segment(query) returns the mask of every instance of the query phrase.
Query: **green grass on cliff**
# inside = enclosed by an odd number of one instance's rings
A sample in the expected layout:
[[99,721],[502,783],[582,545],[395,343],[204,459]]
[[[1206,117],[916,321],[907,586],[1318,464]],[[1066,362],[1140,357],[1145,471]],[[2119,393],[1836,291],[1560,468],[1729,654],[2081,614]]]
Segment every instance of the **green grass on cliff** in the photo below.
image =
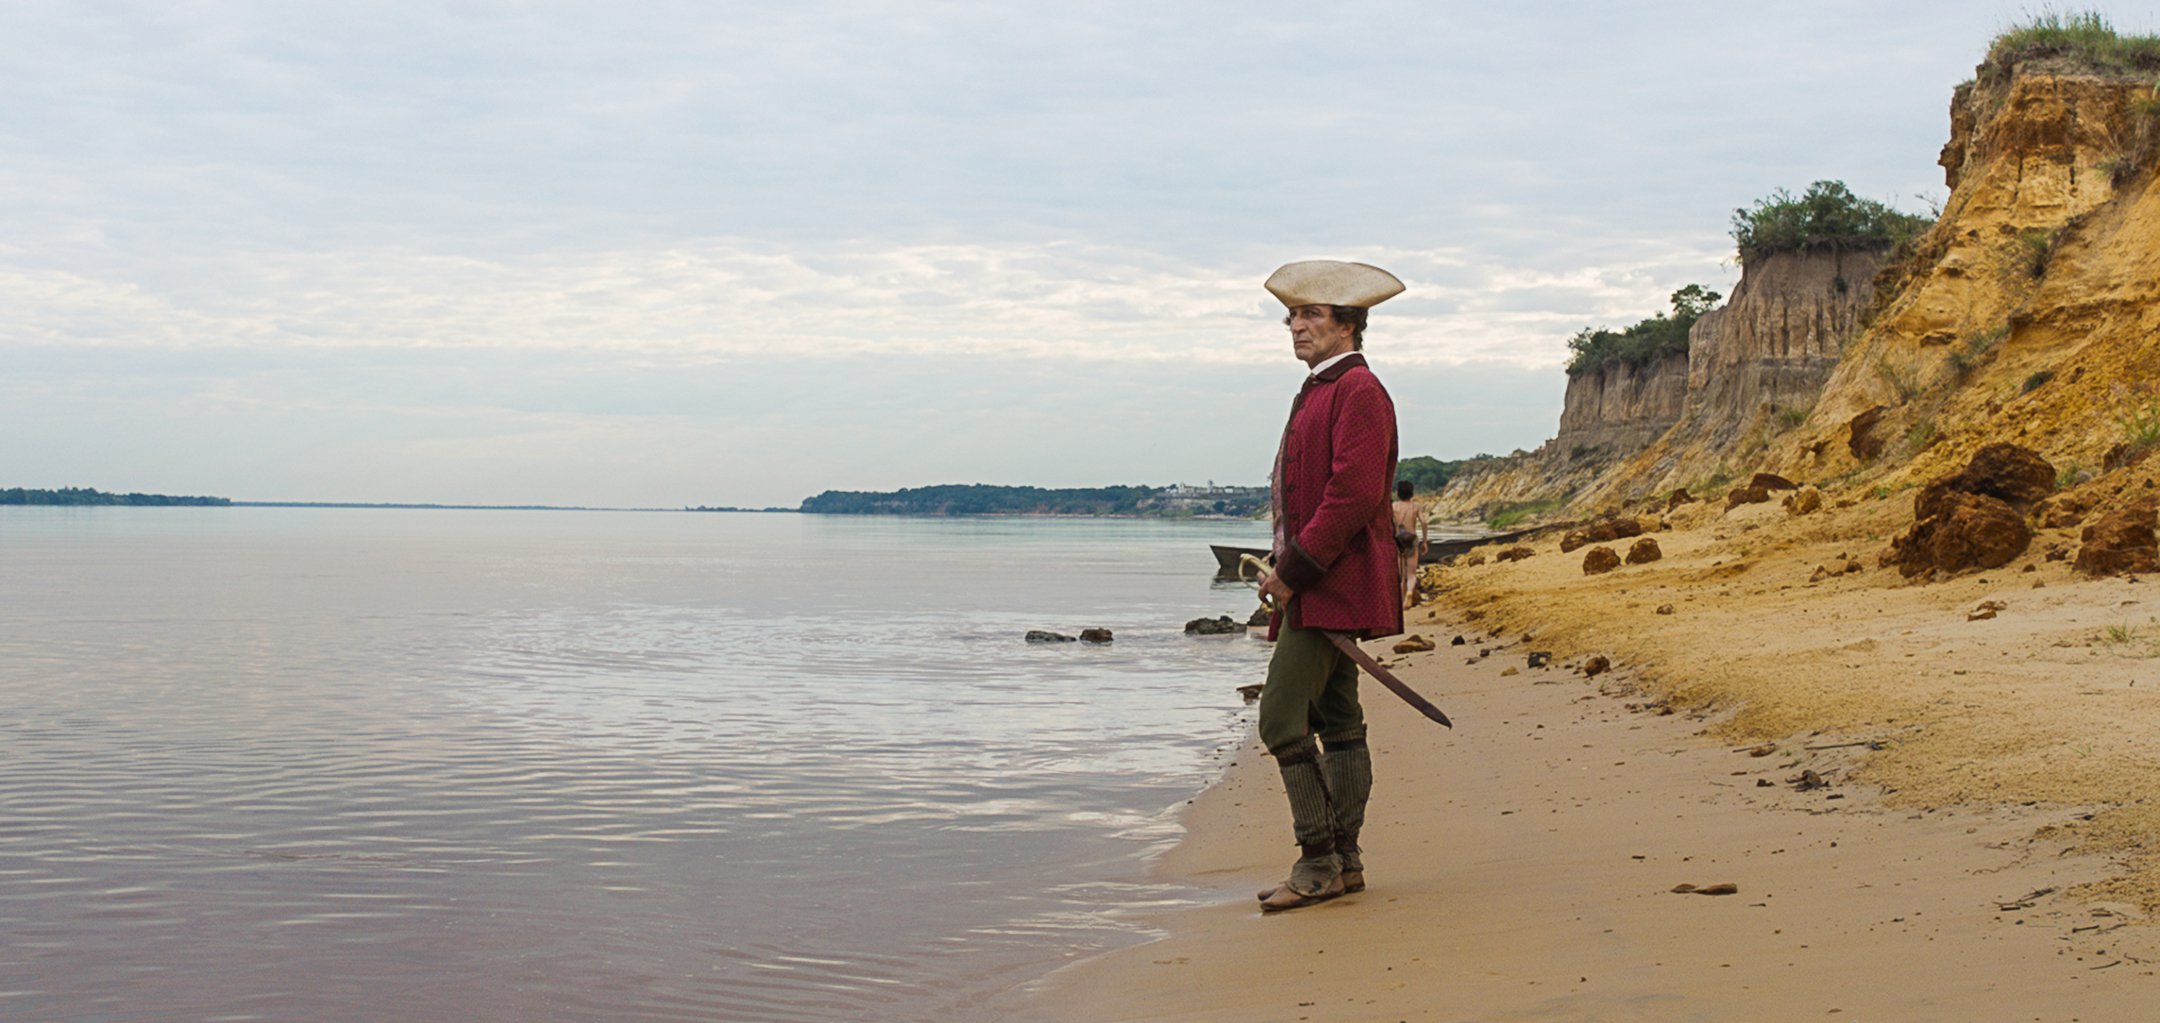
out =
[[1930,218],[1901,212],[1884,203],[1858,197],[1842,181],[1826,180],[1813,183],[1798,197],[1781,188],[1749,207],[1734,210],[1731,230],[1742,264],[1753,263],[1777,252],[1836,247],[1875,250],[1889,249],[1919,235],[1934,223]]
[[2069,12],[2043,11],[2028,22],[2005,31],[1992,42],[1980,69],[1980,78],[1996,85],[2007,80],[2018,63],[2034,60],[2053,60],[2090,72],[2124,76],[2160,74],[2160,36],[2119,34],[2102,14],[2093,11]]

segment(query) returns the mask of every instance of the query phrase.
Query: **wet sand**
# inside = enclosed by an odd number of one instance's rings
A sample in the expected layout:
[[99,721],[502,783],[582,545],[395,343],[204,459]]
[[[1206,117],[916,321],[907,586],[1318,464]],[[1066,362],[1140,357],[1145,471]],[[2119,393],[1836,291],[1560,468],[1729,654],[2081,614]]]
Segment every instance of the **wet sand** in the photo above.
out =
[[[1368,682],[1377,781],[1366,837],[1369,891],[1303,910],[1262,917],[1251,893],[1279,878],[1295,854],[1273,763],[1248,743],[1222,781],[1188,807],[1188,836],[1157,865],[1161,874],[1219,893],[1220,902],[1152,919],[1168,937],[1065,969],[1036,986],[1034,1012],[1059,1020],[2124,1020],[2150,1018],[2160,997],[2160,935],[2134,904],[2103,898],[2127,862],[2098,852],[2081,830],[2095,808],[2065,801],[1925,800],[1855,778],[1870,751],[1849,733],[1792,733],[1761,743],[1715,699],[1661,696],[1629,661],[1593,680],[1578,669],[1583,637],[1559,635],[1524,644],[1519,619],[1489,638],[1454,613],[1445,620],[1416,615],[1410,628],[1440,641],[1437,651],[1389,659],[1457,720],[1453,732],[1437,728]],[[1693,623],[1699,647],[1737,660],[1776,642],[1777,627]],[[1736,895],[1674,894],[1675,886],[1729,884]],[[1791,781],[1812,769],[1831,787],[1801,792]],[[1453,594],[1496,608],[1478,627],[1505,617],[1492,594]],[[1551,668],[1527,668],[1531,648],[1560,653]],[[1572,583],[1554,557],[1543,567],[1555,586]],[[1936,594],[1945,605],[1966,600],[1963,590]],[[1604,586],[1640,586],[1647,574]]]

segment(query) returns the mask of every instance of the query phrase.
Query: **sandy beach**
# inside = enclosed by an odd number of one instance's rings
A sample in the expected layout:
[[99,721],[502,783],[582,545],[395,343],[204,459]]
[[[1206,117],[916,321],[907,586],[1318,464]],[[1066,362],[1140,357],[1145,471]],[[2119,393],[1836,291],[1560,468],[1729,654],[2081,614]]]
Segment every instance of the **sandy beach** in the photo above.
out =
[[[1187,811],[1188,836],[1157,865],[1161,875],[1220,893],[1220,902],[1155,918],[1166,938],[1069,968],[1041,983],[1036,1003],[1047,1018],[1074,1020],[2122,1020],[2150,1018],[2160,987],[2149,780],[2160,765],[2160,641],[2147,581],[2083,578],[2040,554],[2057,538],[2044,534],[2018,563],[1923,588],[1876,567],[1864,539],[1897,518],[1896,497],[1790,520],[1776,504],[1682,511],[1658,534],[1664,560],[1588,578],[1554,535],[1533,540],[1531,559],[1444,570],[1440,599],[1409,622],[1438,648],[1387,659],[1457,720],[1453,732],[1432,725],[1368,681],[1377,781],[1366,837],[1370,890],[1305,910],[1263,918],[1251,897],[1294,858],[1274,764],[1252,745]],[[1865,570],[1817,573],[1846,553]],[[1594,678],[1582,670],[1593,655],[1613,664]],[[1730,895],[1675,893],[1729,883]],[[1549,667],[1529,667],[1531,651],[1551,652]]]

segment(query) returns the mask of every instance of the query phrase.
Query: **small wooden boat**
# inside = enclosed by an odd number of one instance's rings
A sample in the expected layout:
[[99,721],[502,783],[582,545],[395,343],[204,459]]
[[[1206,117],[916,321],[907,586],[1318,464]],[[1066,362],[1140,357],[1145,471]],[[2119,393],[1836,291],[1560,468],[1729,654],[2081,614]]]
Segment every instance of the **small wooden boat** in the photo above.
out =
[[1267,549],[1219,545],[1209,545],[1218,563],[1218,575],[1229,577],[1238,576],[1242,556],[1249,554],[1264,559],[1270,555],[1271,551]]
[[1420,560],[1420,564],[1432,564],[1467,552],[1475,547],[1495,543],[1513,542],[1535,531],[1534,529],[1520,529],[1508,532],[1467,535],[1447,535],[1432,538]]

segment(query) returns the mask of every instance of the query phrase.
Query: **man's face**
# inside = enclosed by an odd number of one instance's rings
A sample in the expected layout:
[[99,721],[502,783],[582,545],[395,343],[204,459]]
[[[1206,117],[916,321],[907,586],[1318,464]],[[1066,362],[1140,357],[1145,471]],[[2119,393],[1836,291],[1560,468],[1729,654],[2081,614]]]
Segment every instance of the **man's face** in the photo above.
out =
[[1310,367],[1353,349],[1353,331],[1349,325],[1336,322],[1330,305],[1315,304],[1295,307],[1290,310],[1286,320],[1289,327],[1296,357]]

